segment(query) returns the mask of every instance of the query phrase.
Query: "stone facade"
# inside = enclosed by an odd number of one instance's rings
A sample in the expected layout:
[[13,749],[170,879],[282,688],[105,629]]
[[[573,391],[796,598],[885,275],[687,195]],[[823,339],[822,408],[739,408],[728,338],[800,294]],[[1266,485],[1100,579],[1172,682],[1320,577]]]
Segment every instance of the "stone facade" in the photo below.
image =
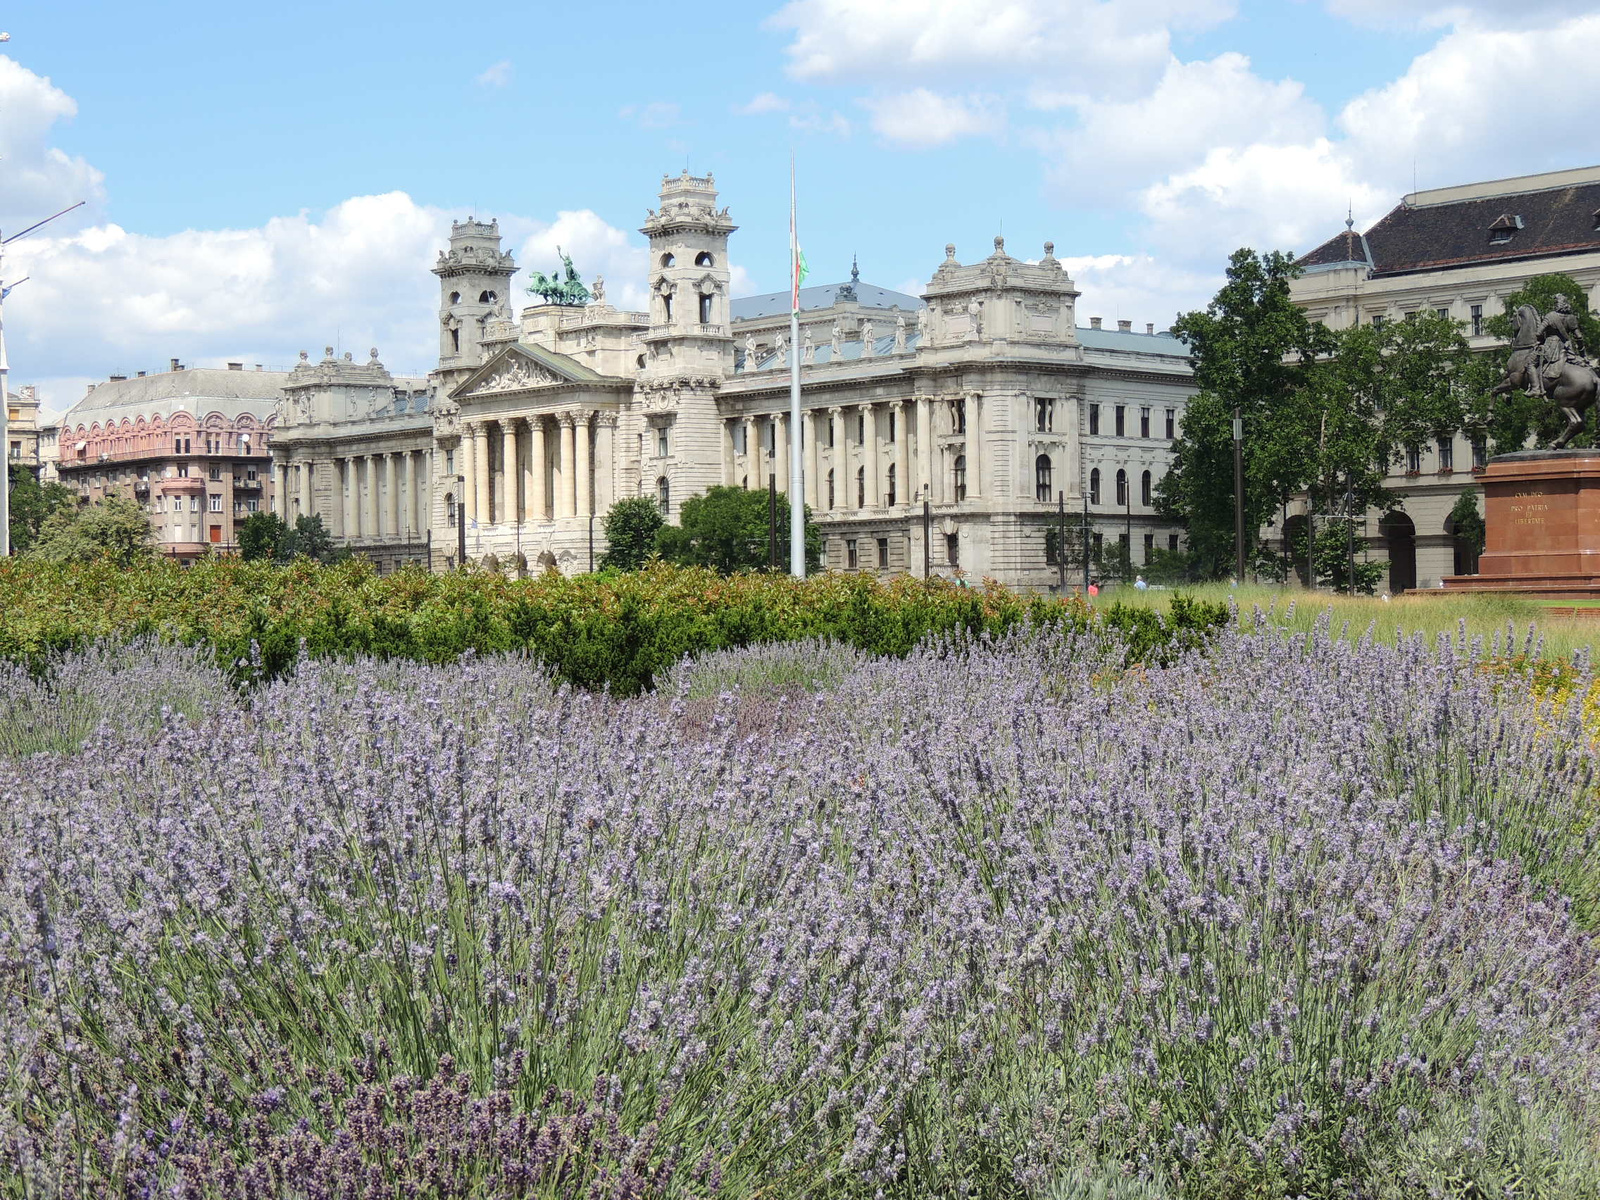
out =
[[39,450],[39,420],[40,406],[34,385],[24,385],[17,392],[7,394],[7,436],[6,459],[8,464],[26,466],[37,475],[40,467]]
[[85,503],[116,493],[137,499],[150,515],[159,551],[187,563],[202,554],[237,549],[236,528],[251,513],[270,506],[272,495],[267,445],[286,372],[245,371],[241,362],[224,369],[185,369],[174,360],[168,372],[113,378],[91,390],[62,417],[56,466],[60,482],[74,488]]
[[[1504,345],[1484,332],[1484,322],[1504,309],[1504,301],[1534,276],[1555,271],[1570,274],[1586,292],[1573,305],[1588,303],[1600,281],[1600,166],[1413,193],[1363,235],[1354,232],[1353,224],[1304,256],[1305,274],[1291,285],[1291,297],[1313,318],[1334,329],[1403,320],[1411,313],[1433,311],[1458,321],[1474,349],[1486,352]],[[1483,494],[1477,480],[1487,463],[1485,448],[1458,433],[1450,439],[1409,448],[1384,483],[1404,500],[1393,513],[1365,513],[1362,534],[1367,554],[1391,561],[1388,590],[1438,586],[1442,578],[1472,568],[1471,556],[1456,540],[1448,515],[1465,488]],[[1304,498],[1290,507],[1290,522],[1305,522]]]
[[320,362],[312,362],[306,352],[284,381],[272,440],[275,510],[290,526],[301,516],[320,516],[330,535],[341,544],[372,559],[382,571],[407,563],[427,564],[430,560],[430,524],[432,517],[433,418],[429,408],[428,381],[393,377],[371,349],[368,362],[356,363],[348,353],[340,360],[329,346]]
[[[1023,587],[1051,587],[1058,574],[1045,560],[1045,535],[1063,498],[1075,528],[1087,509],[1097,539],[1128,542],[1136,566],[1155,548],[1176,547],[1181,531],[1156,516],[1152,497],[1193,387],[1183,346],[1169,336],[1075,325],[1076,288],[1049,245],[1035,263],[1009,256],[998,239],[992,256],[963,266],[950,246],[921,299],[860,282],[804,289],[801,345],[788,345],[788,295],[732,299],[728,241],[736,229],[710,178],[684,174],[663,178],[658,205],[647,218],[649,311],[620,311],[607,301],[600,280],[588,306],[530,305],[513,320],[507,292],[516,265],[492,222],[458,222],[432,271],[440,278],[440,359],[428,381],[431,403],[373,417],[336,398],[385,384],[360,375],[374,364],[304,363],[291,374],[273,446],[287,518],[297,501],[327,514],[336,537],[386,563],[416,555],[415,542],[390,553],[385,537],[410,537],[411,485],[428,489],[428,558],[437,570],[455,565],[463,531],[467,557],[516,571],[587,571],[605,549],[602,518],[615,499],[654,496],[675,521],[685,500],[717,485],[790,488],[788,440],[801,437],[807,501],[824,533],[828,567],[885,573],[959,570]],[[400,519],[386,527],[380,498],[377,545],[348,516],[371,505],[371,472],[378,468],[380,497],[390,496],[389,468],[358,465],[382,454],[399,455]],[[788,363],[800,354],[804,411],[800,430],[789,428]],[[923,502],[933,535],[924,546]]]

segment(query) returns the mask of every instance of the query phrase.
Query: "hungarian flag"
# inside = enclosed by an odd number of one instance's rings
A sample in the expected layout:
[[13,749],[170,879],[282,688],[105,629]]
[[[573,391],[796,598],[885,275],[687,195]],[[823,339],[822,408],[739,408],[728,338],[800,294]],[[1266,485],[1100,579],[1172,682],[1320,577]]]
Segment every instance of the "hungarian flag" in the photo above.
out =
[[798,313],[800,309],[799,293],[809,272],[805,256],[798,243],[796,220],[794,170],[793,161],[791,161],[791,254],[792,296],[791,312]]

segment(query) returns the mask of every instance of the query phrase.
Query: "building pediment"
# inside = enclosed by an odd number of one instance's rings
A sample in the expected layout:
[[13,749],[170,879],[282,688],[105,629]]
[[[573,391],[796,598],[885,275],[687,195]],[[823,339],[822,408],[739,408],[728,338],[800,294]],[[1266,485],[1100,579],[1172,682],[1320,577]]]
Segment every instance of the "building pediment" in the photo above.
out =
[[587,367],[566,355],[543,348],[515,344],[502,349],[450,394],[457,398],[521,392],[543,388],[595,382],[603,378]]

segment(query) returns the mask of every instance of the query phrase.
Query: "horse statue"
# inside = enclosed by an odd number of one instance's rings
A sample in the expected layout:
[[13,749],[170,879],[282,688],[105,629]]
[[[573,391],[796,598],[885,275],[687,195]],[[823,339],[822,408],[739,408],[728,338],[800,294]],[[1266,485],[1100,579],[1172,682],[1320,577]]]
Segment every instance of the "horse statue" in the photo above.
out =
[[563,264],[564,278],[554,273],[548,276],[537,270],[530,272],[527,293],[541,296],[546,303],[567,306],[582,306],[588,304],[592,296],[574,268],[570,256],[565,255],[558,245],[557,250]]
[[[1558,378],[1544,382],[1545,393],[1565,415],[1568,423],[1562,432],[1551,444],[1554,449],[1564,448],[1573,436],[1583,429],[1587,411],[1594,406],[1600,393],[1600,377],[1589,364],[1563,361]],[[1490,393],[1495,398],[1534,384],[1533,373],[1541,370],[1539,333],[1544,319],[1533,306],[1525,304],[1518,308],[1513,318],[1515,332],[1512,344],[1512,352],[1501,380]]]

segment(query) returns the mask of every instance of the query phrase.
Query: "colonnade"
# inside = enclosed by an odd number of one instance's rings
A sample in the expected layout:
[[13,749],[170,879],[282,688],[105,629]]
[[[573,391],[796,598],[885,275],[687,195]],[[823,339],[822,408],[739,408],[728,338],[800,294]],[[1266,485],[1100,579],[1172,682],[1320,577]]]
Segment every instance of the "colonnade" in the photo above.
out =
[[[928,497],[938,504],[957,500],[954,478],[957,455],[964,456],[966,500],[981,498],[984,487],[981,393],[964,393],[966,428],[961,440],[939,446],[936,464],[935,407],[952,408],[953,399],[929,396],[811,409],[803,412],[801,429],[806,501],[815,511],[829,511],[828,480],[831,471],[833,482],[832,511],[889,508],[904,508]],[[744,479],[751,488],[766,488],[769,475],[775,476],[778,490],[788,492],[791,429],[789,412],[730,417],[725,421],[724,482],[732,486]],[[914,428],[916,443],[914,460],[910,447]],[[735,432],[742,425],[743,449]],[[954,418],[942,422],[954,430]]]
[[465,482],[463,499],[469,520],[490,524],[586,518],[608,507],[611,500],[610,471],[613,459],[617,417],[615,413],[571,410],[548,415],[463,421],[460,430],[461,475]]
[[[319,459],[285,459],[275,461],[274,511],[290,525],[300,516],[321,515],[330,535],[350,541],[416,541],[425,538],[430,518],[430,456],[426,450],[399,450]],[[318,506],[316,484],[326,476],[325,505]]]

